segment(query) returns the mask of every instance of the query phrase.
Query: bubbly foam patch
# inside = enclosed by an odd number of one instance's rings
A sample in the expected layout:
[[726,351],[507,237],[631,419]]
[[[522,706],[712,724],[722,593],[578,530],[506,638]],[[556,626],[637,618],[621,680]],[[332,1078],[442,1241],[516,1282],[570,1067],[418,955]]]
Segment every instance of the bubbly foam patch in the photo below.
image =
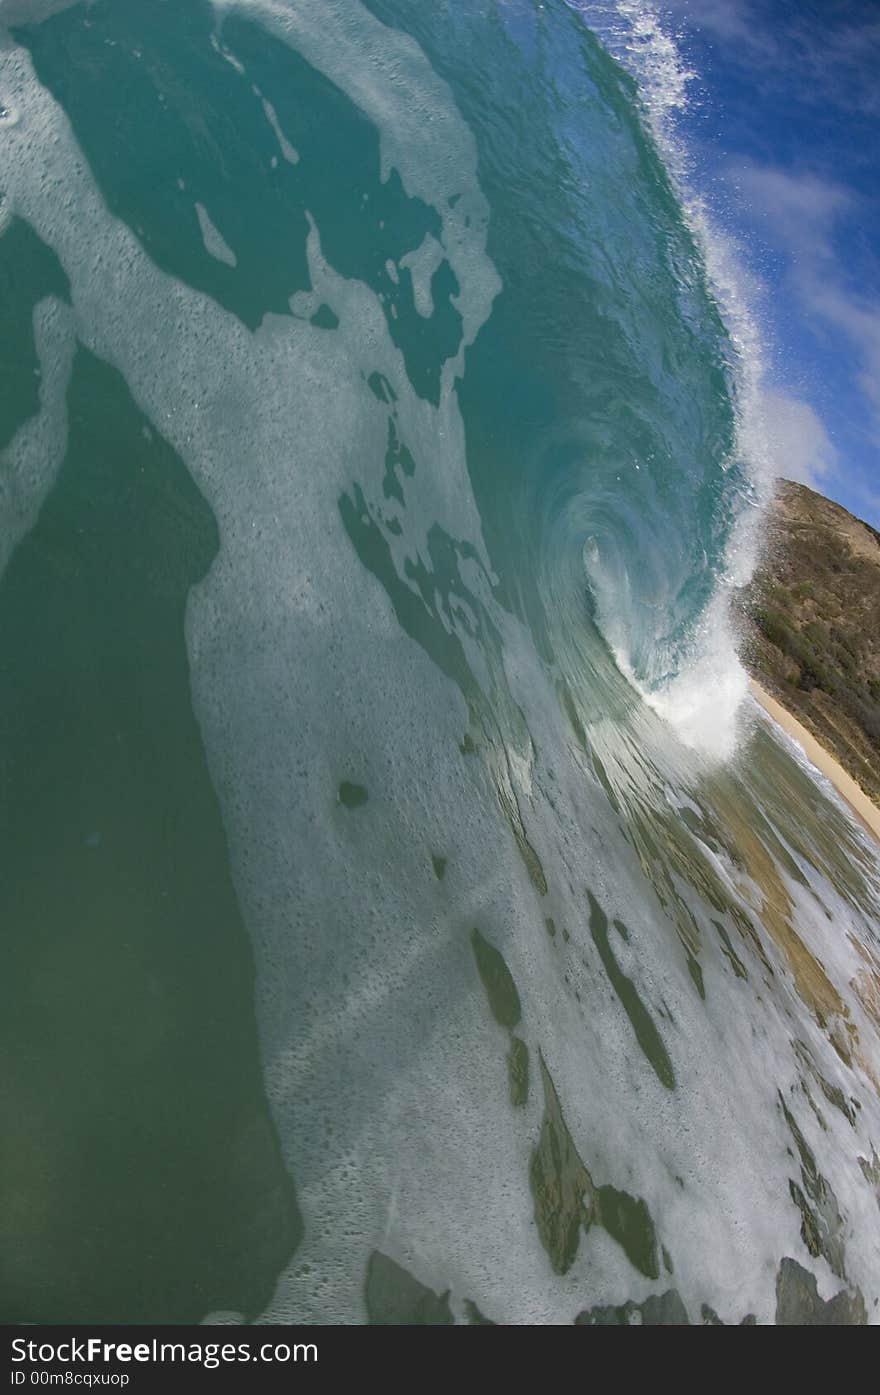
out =
[[271,33],[302,54],[315,67],[337,83],[379,129],[383,170],[397,169],[408,193],[435,207],[443,225],[442,241],[459,281],[465,343],[470,343],[487,316],[500,284],[484,252],[489,211],[476,178],[476,153],[473,137],[459,115],[446,85],[433,71],[415,42],[403,33],[380,24],[363,7],[340,0],[293,8],[277,0],[212,0],[218,17],[235,12],[258,19]]
[[748,693],[748,675],[738,659],[727,613],[727,597],[720,596],[696,629],[691,642],[691,652],[683,664],[681,673],[653,689],[644,688],[627,669],[625,654],[618,652],[618,663],[648,704],[675,732],[686,745],[714,761],[726,762],[732,757],[747,726],[743,720],[742,705]]
[[444,257],[443,249],[429,233],[418,248],[401,258],[400,265],[409,269],[412,279],[416,312],[424,318],[430,318],[434,310],[431,287],[431,282]]
[[13,25],[38,22],[52,15],[75,5],[80,0],[0,0],[0,25]]
[[35,344],[41,372],[39,413],[22,426],[0,455],[0,575],[4,570],[16,546],[34,525],[43,502],[48,495],[63,459],[67,441],[66,395],[74,349],[72,318],[68,307],[51,297],[35,307],[33,318]]
[[237,258],[211,219],[205,206],[201,202],[196,202],[195,207],[205,249],[215,259],[233,268],[237,265]]
[[265,98],[261,96],[262,106],[267,119],[277,139],[282,156],[288,163],[295,165],[299,163],[299,153],[287,138],[281,128],[274,106]]

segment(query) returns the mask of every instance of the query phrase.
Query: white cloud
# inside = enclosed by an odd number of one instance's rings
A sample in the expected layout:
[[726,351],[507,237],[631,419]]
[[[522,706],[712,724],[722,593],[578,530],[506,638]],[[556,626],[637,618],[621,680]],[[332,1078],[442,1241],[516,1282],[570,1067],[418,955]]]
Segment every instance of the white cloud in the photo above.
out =
[[862,392],[870,405],[874,422],[874,440],[880,446],[880,304],[848,293],[832,280],[810,273],[806,277],[801,273],[797,278],[803,294],[811,310],[831,326],[843,331],[858,352],[863,365],[857,379]]
[[755,23],[751,5],[745,0],[698,0],[664,0],[663,9],[684,19],[723,40],[733,40],[739,43],[745,42],[750,48],[756,45],[763,49],[767,43],[772,43],[772,37],[764,35],[760,27]]
[[[822,342],[826,358],[856,360],[853,384],[864,405],[851,426],[880,446],[880,286],[865,273],[864,231],[877,221],[872,199],[815,168],[789,169],[745,159],[727,167],[732,186],[739,191],[751,224],[784,259],[779,290],[802,325]],[[755,133],[765,112],[783,106],[812,124],[820,107],[822,122],[843,117],[848,138],[859,143],[853,153],[855,162],[871,160],[880,110],[880,7],[843,0],[830,0],[821,6],[774,6],[767,0],[660,0],[668,14],[710,37],[724,66],[735,69],[755,94]],[[871,519],[878,517],[878,501],[864,469],[843,462],[815,410],[796,393],[774,388],[764,398],[764,445],[769,470],[829,489],[832,477]],[[860,275],[847,254],[853,246],[861,249]],[[765,302],[770,288],[763,284],[755,303]],[[820,158],[828,154],[821,142],[815,146]]]
[[783,92],[804,106],[830,106],[863,116],[874,116],[880,111],[880,88],[875,77],[880,57],[880,21],[875,10],[837,0],[819,7],[793,6],[786,11],[758,0],[662,0],[662,8],[670,15],[707,34],[723,48],[725,60],[747,71],[755,88]]
[[817,413],[809,403],[778,388],[763,390],[761,406],[763,433],[768,465],[772,473],[820,489],[824,477],[834,473],[839,461],[838,453]]
[[783,242],[788,250],[813,259],[831,256],[834,229],[838,218],[852,207],[854,200],[850,191],[843,186],[810,172],[797,173],[771,166],[763,166],[751,160],[744,160],[731,167],[733,179],[754,211],[764,219],[772,235]]
[[851,285],[836,246],[840,223],[849,213],[858,212],[858,199],[842,185],[809,172],[793,172],[749,161],[732,167],[733,180],[753,212],[764,220],[771,238],[788,257],[786,284],[796,298],[805,321],[821,332],[835,331],[845,337],[861,364],[856,381],[864,397],[874,438],[880,445],[880,298]]

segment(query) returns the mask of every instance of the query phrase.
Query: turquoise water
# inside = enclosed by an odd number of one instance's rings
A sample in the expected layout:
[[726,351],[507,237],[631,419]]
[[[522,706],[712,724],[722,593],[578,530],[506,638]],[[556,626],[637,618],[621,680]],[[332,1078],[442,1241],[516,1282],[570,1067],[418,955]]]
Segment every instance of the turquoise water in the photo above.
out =
[[730,587],[747,574],[764,483],[749,416],[753,365],[713,273],[714,252],[669,173],[670,150],[648,95],[650,42],[630,72],[619,37],[648,5],[572,9],[563,4],[232,0],[97,0],[89,6],[5,0],[0,18],[0,282],[5,310],[0,391],[0,747],[5,973],[2,1074],[9,1143],[0,1163],[0,1310],[10,1320],[195,1320],[220,1313],[288,1321],[584,1321],[874,1318],[880,1290],[880,886],[876,850],[800,755],[752,709],[726,609]]

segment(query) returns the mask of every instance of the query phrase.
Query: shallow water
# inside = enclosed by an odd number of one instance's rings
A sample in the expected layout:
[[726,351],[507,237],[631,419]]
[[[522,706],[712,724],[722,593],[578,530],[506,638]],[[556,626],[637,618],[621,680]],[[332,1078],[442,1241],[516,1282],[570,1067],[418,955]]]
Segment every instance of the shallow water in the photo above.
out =
[[875,846],[750,704],[725,617],[725,593],[746,562],[762,479],[747,451],[747,374],[633,78],[566,5],[318,2],[297,10],[277,0],[111,0],[41,7],[15,2],[0,50],[0,276],[7,316],[0,398],[3,922],[10,947],[1,1086],[17,1130],[0,1166],[0,1309],[14,1320],[193,1320],[220,1311],[287,1321],[811,1320],[874,1317],[880,1290],[880,879]]

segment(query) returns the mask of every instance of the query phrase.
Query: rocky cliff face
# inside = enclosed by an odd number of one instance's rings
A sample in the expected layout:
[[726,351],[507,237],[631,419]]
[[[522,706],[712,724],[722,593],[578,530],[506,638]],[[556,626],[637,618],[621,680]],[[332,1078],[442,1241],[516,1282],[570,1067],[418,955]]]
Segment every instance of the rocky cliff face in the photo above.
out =
[[880,803],[880,534],[836,504],[802,485],[781,480],[766,525],[766,544],[761,566],[739,599],[744,661],[755,678],[809,728],[876,802]]

